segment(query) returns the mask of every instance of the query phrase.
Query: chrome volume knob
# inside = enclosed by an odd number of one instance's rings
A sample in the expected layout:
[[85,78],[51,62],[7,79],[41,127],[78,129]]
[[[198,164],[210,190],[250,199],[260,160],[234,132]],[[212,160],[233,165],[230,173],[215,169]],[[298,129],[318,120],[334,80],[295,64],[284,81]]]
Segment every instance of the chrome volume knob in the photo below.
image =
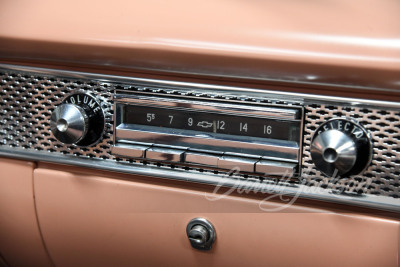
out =
[[372,157],[372,145],[369,134],[360,124],[353,120],[342,118],[337,119],[333,119],[326,122],[319,127],[313,137],[311,145],[311,156],[315,165],[321,172],[330,177],[344,177],[358,174],[368,166]]
[[64,144],[75,144],[79,146],[88,146],[97,142],[101,137],[103,133],[105,124],[104,119],[104,114],[99,103],[96,98],[88,94],[82,93],[76,93],[78,94],[73,94],[64,99],[61,105],[57,107],[52,114],[51,119],[50,127],[54,137]]
[[56,108],[51,117],[51,130],[54,136],[60,141],[66,144],[73,144],[77,143],[83,139],[86,135],[88,131],[89,123],[89,119],[84,109],[76,105],[72,104],[62,104]]

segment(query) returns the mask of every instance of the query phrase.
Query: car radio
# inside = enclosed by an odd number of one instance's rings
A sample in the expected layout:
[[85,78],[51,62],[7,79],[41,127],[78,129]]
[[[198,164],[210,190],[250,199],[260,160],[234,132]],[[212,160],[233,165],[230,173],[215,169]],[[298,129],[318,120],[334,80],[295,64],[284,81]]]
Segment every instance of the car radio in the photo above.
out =
[[250,188],[328,201],[394,210],[399,210],[400,184],[400,126],[400,103],[313,95],[244,88],[73,72],[7,65],[2,65],[0,73],[0,106],[3,111],[0,115],[0,155],[9,157],[73,165],[140,175],[233,187]]

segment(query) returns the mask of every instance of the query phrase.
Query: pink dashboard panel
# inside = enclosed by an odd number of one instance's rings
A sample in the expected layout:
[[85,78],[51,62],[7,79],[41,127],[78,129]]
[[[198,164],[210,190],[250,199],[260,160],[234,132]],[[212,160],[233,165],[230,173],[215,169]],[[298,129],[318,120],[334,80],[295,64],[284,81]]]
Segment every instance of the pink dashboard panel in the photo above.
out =
[[0,266],[201,266],[399,266],[400,234],[400,0],[321,1],[223,0],[217,1],[149,0],[81,1],[22,0],[0,2]]
[[312,88],[316,84],[323,85],[353,87],[354,91],[367,88],[377,90],[384,94],[393,94],[400,89],[399,73],[400,69],[400,29],[398,21],[400,6],[397,1],[380,1],[374,0],[349,2],[344,0],[315,2],[281,1],[201,1],[189,2],[180,0],[168,1],[82,1],[59,1],[41,0],[37,1],[14,1],[2,3],[0,22],[0,58],[5,60],[74,66],[89,66],[106,70],[147,71],[204,77],[243,79],[249,81],[276,81],[306,84]]
[[19,161],[1,158],[0,163],[0,236],[0,255],[5,257],[6,262],[12,266],[51,266],[51,262],[45,249],[36,216],[36,208],[34,200],[33,173],[35,166],[34,162],[24,161]]
[[[182,189],[164,185],[142,182],[117,179],[113,177],[85,174],[73,169],[66,171],[43,167],[34,170],[34,181],[38,219],[42,228],[42,234],[54,263],[58,266],[71,266],[80,265],[89,266],[176,265],[255,266],[260,265],[283,266],[396,266],[399,246],[399,223],[394,220],[381,219],[354,213],[339,214],[328,210],[304,207],[299,205],[276,211],[282,204],[272,203],[232,196],[224,196],[192,189]],[[186,236],[185,229],[187,222],[198,216],[206,218],[214,224],[217,236],[213,248],[208,252],[193,250]],[[260,210],[260,202],[264,210]]]

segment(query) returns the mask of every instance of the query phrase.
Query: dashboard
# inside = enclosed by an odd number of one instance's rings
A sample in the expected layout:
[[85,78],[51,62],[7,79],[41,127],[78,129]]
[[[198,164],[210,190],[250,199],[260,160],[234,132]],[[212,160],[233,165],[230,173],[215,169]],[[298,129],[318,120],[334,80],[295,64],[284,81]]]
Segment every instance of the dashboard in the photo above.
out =
[[400,30],[397,16],[400,6],[396,1],[369,1],[363,4],[341,1],[314,3],[258,1],[147,1],[85,2],[40,0],[3,3],[0,13],[0,155],[0,266],[114,266],[203,265],[338,266],[397,266],[400,241],[399,202],[400,148]]

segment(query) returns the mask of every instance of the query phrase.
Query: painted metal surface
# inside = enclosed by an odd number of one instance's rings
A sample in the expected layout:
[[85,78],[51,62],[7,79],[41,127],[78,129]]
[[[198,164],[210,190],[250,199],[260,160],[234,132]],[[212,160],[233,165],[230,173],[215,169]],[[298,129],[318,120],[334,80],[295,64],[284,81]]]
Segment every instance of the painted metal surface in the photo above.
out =
[[[279,266],[397,266],[397,257],[399,242],[398,235],[399,225],[398,221],[373,217],[350,212],[340,214],[327,210],[296,205],[277,211],[283,204],[228,195],[224,196],[200,190],[179,188],[147,182],[138,182],[133,175],[130,180],[116,179],[118,175],[99,176],[94,174],[82,174],[71,168],[67,172],[42,166],[34,171],[35,192],[37,196],[38,217],[42,228],[44,239],[57,266],[133,266],[156,266],[160,265],[177,266],[258,266],[262,265]],[[213,248],[206,253],[192,248],[186,234],[187,222],[196,217],[206,218],[214,225],[217,235]]]
[[0,256],[0,266],[2,266],[1,261],[1,256],[4,257],[4,261],[11,266],[53,266],[44,245],[41,234],[36,215],[36,208],[34,200],[33,177],[33,171],[35,167],[34,162],[13,160],[4,158],[0,158]]
[[280,1],[188,1],[180,0],[120,1],[61,1],[41,0],[35,1],[3,1],[0,13],[0,59],[49,62],[71,65],[85,64],[105,68],[147,70],[177,73],[262,80],[276,80],[315,84],[350,85],[389,91],[400,91],[400,25],[399,21],[400,5],[398,1],[387,0],[349,1],[344,0],[315,2],[284,0]]

